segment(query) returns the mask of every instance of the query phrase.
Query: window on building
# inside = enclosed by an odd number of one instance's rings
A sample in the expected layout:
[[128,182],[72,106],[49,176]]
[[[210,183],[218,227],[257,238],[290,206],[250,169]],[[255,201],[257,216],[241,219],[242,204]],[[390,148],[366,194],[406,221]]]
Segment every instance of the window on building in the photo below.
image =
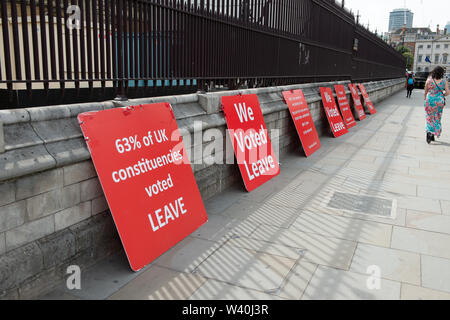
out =
[[418,57],[418,62],[422,62],[423,57],[424,56],[420,55]]
[[447,43],[445,46],[445,49],[448,49],[449,47],[449,45]]
[[417,71],[420,72],[422,71],[422,68],[420,67],[418,67]]
[[431,45],[427,45],[427,48],[430,49],[431,47]]
[[424,69],[425,72],[429,72],[429,67],[425,67],[425,71]]
[[435,56],[435,61],[434,62],[435,64],[439,63],[439,60],[440,56],[441,55],[437,54]]
[[436,45],[436,49],[440,49],[440,45]]
[[419,49],[423,49],[423,45],[419,45],[418,47]]
[[448,55],[446,54],[443,55],[442,63],[445,64],[447,63],[448,59]]

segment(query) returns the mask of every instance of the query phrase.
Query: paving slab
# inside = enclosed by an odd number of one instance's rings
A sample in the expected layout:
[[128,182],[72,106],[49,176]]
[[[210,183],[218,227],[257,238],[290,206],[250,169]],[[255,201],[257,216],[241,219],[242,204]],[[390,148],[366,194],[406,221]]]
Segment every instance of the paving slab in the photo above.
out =
[[284,279],[295,263],[295,260],[279,256],[271,255],[228,245],[224,245],[200,265],[197,270],[197,274],[209,279],[213,279],[239,286],[264,292],[272,291],[280,287]]
[[[350,161],[347,165],[348,168],[360,169],[365,170],[376,170],[376,171],[381,173],[390,172],[395,172],[408,173],[408,168],[398,164],[390,164],[388,159],[386,161],[378,163],[378,164],[369,163],[358,161]],[[381,145],[380,149],[385,149],[385,147]]]
[[271,197],[275,194],[287,187],[289,182],[280,183],[276,183],[272,180],[258,188],[250,193],[243,193],[242,198],[242,199],[254,202],[263,203],[265,203],[267,199]]
[[425,198],[429,198],[433,199],[450,201],[450,188],[438,187],[425,187],[419,186],[418,189],[418,196]]
[[371,221],[390,225],[405,226],[406,222],[406,219],[407,209],[397,208],[393,217],[384,217],[361,213],[355,213],[347,212],[343,213],[343,216],[351,218]]
[[429,255],[439,257],[450,259],[450,235],[426,231],[395,226],[393,228],[391,248]]
[[108,298],[111,300],[186,300],[207,280],[199,275],[179,272],[157,266],[152,266],[147,270],[145,271]]
[[[284,206],[295,209],[298,209],[306,205],[316,197],[310,189],[309,192],[298,192],[300,191],[295,192],[288,190],[283,190],[278,192],[267,199],[267,204],[274,206]],[[319,191],[317,186],[314,190]],[[305,191],[309,190],[305,188]]]
[[417,196],[417,185],[410,183],[395,182],[383,180],[367,179],[368,180],[358,179],[353,179],[351,178],[346,180],[344,186],[350,186],[356,189],[356,188],[363,189],[371,191],[381,191],[398,194],[409,196]]
[[[406,159],[400,159],[396,158],[392,159],[388,159],[381,157],[377,157],[374,163],[374,164],[383,166],[387,165],[390,167],[395,166],[393,167],[414,168],[418,168],[420,163],[419,159],[412,159],[414,158]],[[409,144],[412,146],[414,146],[418,143],[416,142]],[[405,172],[407,171],[402,169],[398,171],[401,172]],[[403,140],[402,144],[405,145],[405,143]]]
[[302,297],[304,292],[316,270],[318,265],[303,260],[299,260],[296,264],[285,279],[285,280],[281,288],[273,293],[285,299],[294,300],[298,300]]
[[260,253],[265,253],[273,255],[280,256],[295,260],[299,259],[303,255],[303,251],[300,249],[292,247],[282,245],[260,240],[257,240],[245,237],[239,237],[228,240],[227,245],[233,246],[239,248],[253,250]]
[[81,299],[77,297],[58,290],[55,290],[51,292],[40,297],[39,296],[39,300],[51,300],[55,301],[60,300],[79,300]]
[[267,226],[260,226],[250,237],[254,239],[269,242],[299,249],[306,260],[314,263],[333,267],[348,270],[356,247],[356,242],[303,232],[296,229],[285,229]]
[[208,215],[208,222],[198,229],[191,234],[191,237],[218,242],[223,242],[231,238],[236,237],[247,236],[251,234],[260,224],[253,221],[245,220],[234,219],[230,217],[222,215]]
[[423,168],[409,168],[408,173],[411,175],[415,176],[419,176],[425,179],[430,179],[430,180],[434,179],[443,180],[449,181],[447,180],[450,179],[450,173],[436,170],[432,170]]
[[447,165],[444,161],[440,162],[436,161],[431,161],[421,160],[420,163],[420,168],[431,170],[437,170],[435,169],[446,171],[448,171],[448,163]]
[[201,286],[201,287],[197,289],[193,295],[188,299],[193,300],[226,300],[230,301],[239,300],[281,300],[281,298],[274,295],[251,289],[239,287],[235,285],[231,285],[226,283],[215,280],[210,279]]
[[292,180],[294,180],[300,182],[307,181],[311,181],[324,183],[326,182],[333,177],[327,174],[323,173],[319,171],[309,170],[310,171],[305,171],[300,174]]
[[396,197],[397,201],[397,206],[400,208],[410,209],[414,210],[427,212],[441,214],[441,206],[439,200],[433,199],[429,199],[421,197],[398,196],[400,197]]
[[223,194],[218,195],[212,198],[205,202],[205,208],[207,212],[208,216],[219,214],[228,208],[241,198],[244,196],[243,189],[238,186],[233,186],[227,189]]
[[309,233],[313,233],[336,238],[349,240],[377,245],[386,247],[390,245],[392,226],[375,222],[338,216],[315,213],[303,212],[297,220],[292,224],[292,228]]
[[421,283],[421,272],[420,255],[414,253],[369,245],[359,243],[355,252],[350,269],[349,270],[357,273],[366,274],[367,270],[372,266],[376,266],[380,268],[382,278],[418,285]]
[[244,200],[240,200],[222,213],[223,215],[237,219],[253,221],[255,223],[278,226],[281,227],[287,227],[291,225],[299,215],[299,211],[294,208],[287,206],[275,205],[269,201],[268,203],[260,203]]
[[435,232],[450,234],[450,216],[443,215],[429,214],[428,213],[410,212],[409,210],[406,219],[406,226],[412,228],[418,229]]
[[154,264],[163,267],[169,268],[169,269],[188,273],[194,271],[199,265],[219,248],[220,248],[221,244],[216,242],[207,240],[190,237],[188,237],[179,243],[152,262]]
[[328,177],[328,179],[324,181],[317,181],[310,179],[301,180],[301,183],[295,188],[288,191],[297,194],[303,194],[313,196],[320,197],[320,193],[330,190],[335,190],[337,187],[346,189],[347,190],[352,190],[345,188],[345,182],[347,178],[345,177],[335,176],[333,177]]
[[450,300],[450,293],[443,292],[427,288],[423,288],[423,287],[406,284],[402,284],[401,293],[401,299],[404,300]]
[[445,215],[449,215],[450,217],[450,201],[442,200],[440,201],[441,205],[442,213]]
[[400,297],[400,283],[390,280],[380,279],[380,283],[379,287],[374,288],[366,284],[370,282],[369,275],[364,275],[352,272],[334,269],[329,267],[319,266],[304,293],[301,300],[389,300],[398,300]]
[[422,286],[428,288],[446,292],[450,294],[450,260],[437,257],[422,255]]

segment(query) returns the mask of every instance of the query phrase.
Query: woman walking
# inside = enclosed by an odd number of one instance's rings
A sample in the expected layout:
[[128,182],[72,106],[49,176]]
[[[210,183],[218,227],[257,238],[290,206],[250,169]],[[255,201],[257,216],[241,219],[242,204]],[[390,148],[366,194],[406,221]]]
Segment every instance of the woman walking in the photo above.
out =
[[425,103],[426,119],[427,123],[426,128],[427,135],[426,140],[429,145],[431,141],[435,141],[435,137],[439,138],[442,132],[441,121],[443,109],[445,105],[445,96],[449,96],[450,92],[448,82],[444,78],[445,71],[442,67],[438,66],[430,73],[425,85]]
[[414,78],[412,73],[409,73],[406,82],[405,86],[407,90],[407,94],[406,96],[407,98],[411,98],[411,95],[414,88]]

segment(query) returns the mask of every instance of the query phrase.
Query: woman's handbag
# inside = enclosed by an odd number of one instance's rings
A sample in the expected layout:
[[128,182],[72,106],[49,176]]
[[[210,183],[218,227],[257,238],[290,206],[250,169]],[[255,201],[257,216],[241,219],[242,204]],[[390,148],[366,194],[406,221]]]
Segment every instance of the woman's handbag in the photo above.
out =
[[[446,104],[446,98],[443,91],[442,90],[437,84],[435,80],[433,78],[433,81],[438,89],[443,95],[444,101],[444,107]],[[443,83],[445,84],[445,79]]]

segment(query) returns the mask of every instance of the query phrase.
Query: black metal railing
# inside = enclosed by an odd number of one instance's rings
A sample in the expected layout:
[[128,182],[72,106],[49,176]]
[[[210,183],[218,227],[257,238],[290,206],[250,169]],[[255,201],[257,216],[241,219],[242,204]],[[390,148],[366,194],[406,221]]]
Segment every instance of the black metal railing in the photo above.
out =
[[320,81],[349,79],[355,81],[376,80],[404,76],[405,61],[394,49],[356,22],[354,16],[334,1],[316,0],[1,0],[0,81],[0,108],[5,108],[82,101],[97,101],[115,97],[134,97],[173,93],[191,92],[198,89],[207,90],[220,86],[230,88],[263,86]]

